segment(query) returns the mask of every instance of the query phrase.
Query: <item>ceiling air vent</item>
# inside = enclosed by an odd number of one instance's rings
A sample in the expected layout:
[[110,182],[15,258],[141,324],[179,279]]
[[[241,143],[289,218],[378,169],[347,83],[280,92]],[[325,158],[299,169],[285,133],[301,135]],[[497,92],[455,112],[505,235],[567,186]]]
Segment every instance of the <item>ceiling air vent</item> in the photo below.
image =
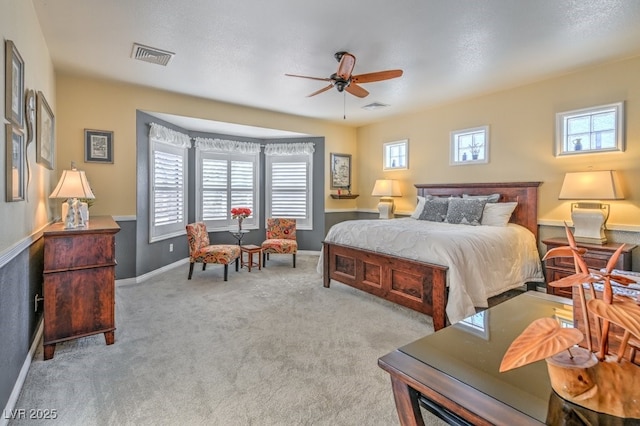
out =
[[364,109],[368,110],[372,110],[381,109],[389,106],[389,105],[377,102],[372,102],[374,103],[371,103],[362,107]]
[[147,62],[161,65],[166,66],[175,53],[135,43],[134,42],[131,56],[132,58]]

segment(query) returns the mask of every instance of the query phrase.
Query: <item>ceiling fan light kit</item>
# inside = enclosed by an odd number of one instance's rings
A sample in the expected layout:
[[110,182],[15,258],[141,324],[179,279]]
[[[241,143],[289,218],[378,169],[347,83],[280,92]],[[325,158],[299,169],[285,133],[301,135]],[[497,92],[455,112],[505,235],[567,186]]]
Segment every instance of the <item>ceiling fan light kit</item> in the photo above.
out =
[[308,98],[324,92],[334,87],[340,92],[345,91],[357,97],[364,98],[370,93],[358,84],[387,80],[402,76],[403,71],[399,69],[375,72],[357,75],[352,75],[356,60],[355,56],[349,52],[341,51],[334,54],[335,59],[339,62],[337,72],[326,78],[288,74],[284,74],[287,76],[310,79],[329,82],[328,85],[308,95]]

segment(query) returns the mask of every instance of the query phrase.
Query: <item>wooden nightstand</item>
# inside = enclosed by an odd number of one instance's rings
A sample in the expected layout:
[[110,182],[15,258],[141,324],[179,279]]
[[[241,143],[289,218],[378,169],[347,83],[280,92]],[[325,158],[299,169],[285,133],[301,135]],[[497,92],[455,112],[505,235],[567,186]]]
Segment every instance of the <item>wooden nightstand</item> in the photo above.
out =
[[[618,243],[608,243],[601,245],[595,244],[577,243],[578,247],[588,249],[583,257],[589,268],[598,270],[605,267],[608,261],[615,251],[621,246],[625,246],[615,266],[615,269],[626,270],[632,271],[632,250],[637,246],[632,244]],[[558,257],[545,260],[546,283],[558,280],[570,275],[575,274],[575,268],[573,258]],[[564,238],[550,238],[542,241],[546,246],[548,250],[557,247],[564,246],[568,246],[568,241]],[[572,288],[556,288],[548,286],[547,293],[565,297],[572,298]]]

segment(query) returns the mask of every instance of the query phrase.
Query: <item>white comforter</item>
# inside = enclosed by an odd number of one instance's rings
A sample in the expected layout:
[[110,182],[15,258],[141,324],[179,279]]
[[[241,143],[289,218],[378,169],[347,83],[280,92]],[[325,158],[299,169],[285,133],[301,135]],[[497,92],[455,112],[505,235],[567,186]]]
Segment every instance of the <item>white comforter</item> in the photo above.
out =
[[[356,220],[341,222],[331,227],[324,241],[436,264],[450,267],[447,272],[449,293],[446,311],[449,321],[453,323],[476,313],[474,307],[488,307],[488,298],[520,286],[527,282],[543,282],[544,278],[534,235],[528,229],[512,223],[505,227],[460,225],[403,218],[391,220]],[[322,274],[323,259],[322,252],[316,269]]]

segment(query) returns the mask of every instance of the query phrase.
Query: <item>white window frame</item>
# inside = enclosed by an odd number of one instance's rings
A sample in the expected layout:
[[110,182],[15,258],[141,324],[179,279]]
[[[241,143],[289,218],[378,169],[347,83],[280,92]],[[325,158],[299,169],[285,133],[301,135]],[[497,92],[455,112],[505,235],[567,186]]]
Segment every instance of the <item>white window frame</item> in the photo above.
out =
[[[489,125],[481,126],[454,131],[450,132],[450,165],[458,165],[485,164],[489,162],[489,146],[490,138]],[[463,138],[467,138],[471,135],[473,143],[475,143],[475,136],[483,137],[484,141],[481,145],[477,147],[478,159],[473,159],[473,149],[468,142],[464,145]]]
[[[409,168],[409,140],[407,139],[384,143],[383,146],[383,171],[396,170],[405,170]],[[395,159],[392,152],[395,148],[404,149],[404,162],[400,161],[394,163]]]
[[313,153],[308,154],[290,155],[267,155],[265,158],[265,177],[266,181],[265,190],[265,227],[266,225],[266,218],[273,217],[272,212],[272,195],[273,191],[272,184],[272,167],[274,163],[289,163],[293,162],[297,163],[304,162],[307,166],[306,189],[306,205],[307,217],[304,219],[296,218],[296,228],[299,230],[313,230]]
[[[621,152],[625,150],[624,131],[624,101],[610,104],[575,110],[562,112],[556,114],[556,156],[564,156],[577,155],[602,152]],[[593,117],[599,114],[611,113],[612,111],[615,115],[614,124],[614,137],[615,143],[613,147],[604,148],[592,147],[592,141],[596,144],[595,139],[600,132],[593,130]],[[585,136],[578,138],[578,134],[569,134],[569,128],[568,124],[569,120],[587,116],[590,118],[590,127],[589,132],[580,133]],[[577,139],[581,140],[580,149],[576,149]],[[582,142],[583,137],[588,137],[588,144]]]
[[[188,148],[175,146],[157,141],[150,137],[149,162],[149,170],[150,176],[149,187],[150,191],[149,202],[149,242],[151,243],[167,239],[186,234],[186,228],[188,217]],[[156,173],[155,166],[155,151],[168,153],[181,157],[183,166],[182,175],[182,197],[183,201],[182,210],[182,220],[172,224],[156,226],[155,221],[155,213],[156,209],[155,202],[155,177]]]
[[248,206],[244,205],[240,206],[233,206],[231,201],[232,199],[232,190],[230,181],[227,182],[227,216],[224,221],[220,220],[216,221],[209,220],[205,221],[208,231],[219,231],[228,230],[236,228],[238,224],[237,219],[232,219],[230,211],[232,207],[249,207],[252,212],[251,216],[243,220],[243,229],[257,229],[260,222],[260,197],[259,187],[260,179],[260,153],[250,154],[240,154],[211,151],[204,151],[196,148],[196,217],[198,221],[202,221],[204,216],[203,205],[203,189],[202,168],[203,160],[207,158],[226,161],[229,174],[231,171],[231,166],[233,161],[253,162],[253,206]]

